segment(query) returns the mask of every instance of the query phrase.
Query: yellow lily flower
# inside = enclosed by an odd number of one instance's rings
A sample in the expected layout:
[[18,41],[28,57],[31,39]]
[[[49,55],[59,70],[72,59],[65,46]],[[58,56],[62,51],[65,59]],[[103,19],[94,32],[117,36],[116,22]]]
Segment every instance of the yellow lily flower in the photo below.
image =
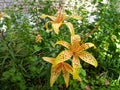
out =
[[47,30],[48,28],[48,23],[51,23],[52,24],[52,28],[57,35],[59,32],[59,28],[60,28],[62,24],[64,24],[69,28],[71,35],[74,35],[74,30],[73,25],[69,22],[64,22],[64,20],[68,18],[72,18],[81,20],[82,18],[79,16],[68,16],[60,10],[59,12],[58,10],[58,13],[56,17],[47,15],[44,14],[40,16],[42,19],[46,18],[47,17],[51,19],[53,21],[48,21],[45,25]]
[[6,14],[2,12],[1,14],[0,12],[0,20],[2,17],[6,17],[10,19],[10,18],[11,17]]
[[[66,87],[68,87],[69,79],[69,73],[73,74],[72,73],[72,68],[68,63],[62,62],[56,65],[57,66],[52,65],[51,70],[50,84],[51,88],[52,87],[54,83],[57,79],[60,74],[61,70],[66,84]],[[43,57],[44,60],[48,62],[53,64],[56,59],[56,58],[47,57]]]
[[69,59],[73,56],[72,64],[73,68],[73,79],[77,79],[77,80],[81,81],[80,76],[79,78],[80,63],[79,58],[80,58],[87,63],[88,63],[96,67],[97,67],[98,64],[95,58],[89,53],[85,51],[83,51],[91,47],[95,47],[93,43],[88,43],[80,44],[81,40],[79,35],[75,35],[71,36],[71,44],[68,44],[70,43],[64,41],[60,41],[56,42],[55,46],[57,44],[59,44],[67,48],[69,50],[65,50],[60,53],[56,58],[56,62],[55,60],[54,65],[58,64],[65,61]]

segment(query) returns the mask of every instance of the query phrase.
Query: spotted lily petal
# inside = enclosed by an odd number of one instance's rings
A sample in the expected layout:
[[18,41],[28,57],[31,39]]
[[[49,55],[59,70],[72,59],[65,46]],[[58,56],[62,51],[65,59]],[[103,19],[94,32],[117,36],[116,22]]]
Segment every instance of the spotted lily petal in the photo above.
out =
[[72,45],[78,43],[80,43],[81,39],[79,35],[75,35],[71,36],[71,43]]
[[80,50],[81,51],[85,50],[89,48],[94,47],[95,49],[95,45],[92,43],[87,43],[83,44],[79,47],[81,47]]
[[79,77],[80,65],[81,67],[80,62],[78,56],[75,56],[74,54],[72,62],[73,70],[73,79],[75,79],[81,81],[81,78]]
[[63,65],[63,70],[62,68],[63,75],[66,85],[66,87],[68,87],[69,79],[69,73],[72,73],[72,68],[69,64],[65,63]]
[[51,71],[50,84],[51,88],[52,87],[54,83],[57,79],[60,74],[60,73],[62,69],[62,64],[60,62],[58,65],[54,66],[52,66]]
[[6,17],[10,19],[10,16],[9,16],[5,13],[2,12],[0,15],[0,20],[2,17]]
[[90,53],[82,51],[82,52],[79,53],[79,57],[84,61],[94,66],[95,67],[99,66],[98,65],[97,61],[96,60]]
[[55,20],[56,18],[56,17],[43,14],[39,17],[43,19],[47,17],[51,19],[51,20]]
[[69,22],[65,22],[64,24],[69,28],[71,35],[74,35],[75,34],[74,31],[73,25]]
[[68,87],[69,79],[69,74],[64,68],[63,70],[63,75],[66,86],[67,87]]
[[53,65],[57,65],[57,64],[65,61],[69,59],[70,59],[73,54],[70,50],[65,50],[61,52],[56,58],[55,63],[54,61]]
[[71,65],[67,64],[69,63],[64,63],[64,69],[70,73],[72,74],[73,73],[73,69],[72,69]]
[[55,60],[55,58],[47,57],[42,57],[43,59],[44,60],[50,63],[53,63]]
[[55,43],[55,47],[58,43],[59,44],[67,48],[68,49],[70,49],[70,44],[67,42],[63,41],[59,41]]
[[57,23],[52,22],[52,27],[55,33],[58,34],[59,32],[59,28],[61,27],[62,23],[63,22]]

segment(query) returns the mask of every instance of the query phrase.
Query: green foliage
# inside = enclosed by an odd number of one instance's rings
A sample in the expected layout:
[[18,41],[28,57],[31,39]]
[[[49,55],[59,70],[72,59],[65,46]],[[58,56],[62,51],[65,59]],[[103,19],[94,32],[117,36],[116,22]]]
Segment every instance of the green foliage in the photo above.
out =
[[[72,89],[79,90],[85,90],[85,86],[88,85],[90,86],[91,90],[96,90],[94,89],[103,90],[116,90],[120,88],[120,45],[120,31],[120,14],[117,10],[118,7],[114,5],[119,2],[117,2],[113,0],[110,0],[111,3],[109,5],[105,5],[100,2],[103,0],[93,0],[99,2],[98,8],[99,10],[98,14],[97,12],[91,13],[97,15],[101,18],[96,19],[96,22],[95,22],[91,24],[88,23],[86,18],[88,12],[81,7],[78,11],[77,9],[77,14],[81,15],[83,17],[82,24],[80,24],[75,20],[70,19],[69,21],[74,25],[76,32],[74,33],[81,35],[83,39],[84,37],[96,27],[98,22],[100,22],[100,24],[96,31],[88,38],[85,39],[84,42],[91,42],[95,44],[97,48],[95,49],[90,49],[89,52],[91,52],[95,57],[98,62],[99,63],[97,68],[93,68],[92,66],[85,63],[81,61],[81,62],[83,66],[80,71],[80,75],[83,81],[82,82],[78,82],[74,80],[72,80],[71,78],[69,88],[65,89],[64,81],[62,75],[60,75],[54,86],[51,88],[49,84],[50,73],[50,69],[51,65],[43,61],[42,58],[44,56],[50,56],[55,57],[60,52],[64,49],[60,45],[55,48],[53,47],[56,41],[60,40],[64,40],[68,42],[70,42],[70,33],[67,28],[66,26],[62,26],[59,35],[54,34],[54,32],[46,32],[45,27],[45,22],[49,20],[48,18],[44,20],[40,19],[40,15],[44,13],[45,14],[54,15],[57,11],[55,7],[53,7],[52,3],[56,1],[47,0],[45,1],[39,0],[38,5],[40,5],[41,6],[37,6],[34,2],[25,3],[32,7],[29,8],[29,14],[26,14],[22,12],[23,9],[15,5],[14,8],[18,7],[17,11],[14,9],[6,9],[6,13],[8,13],[11,17],[11,19],[9,19],[5,18],[3,22],[0,26],[1,28],[4,24],[8,27],[6,32],[0,32],[0,85],[0,90],[64,90],[74,90]],[[40,43],[35,42],[35,39],[38,34],[40,34],[42,38],[42,42]],[[66,10],[67,14],[72,14],[72,12],[68,10]],[[36,25],[31,25],[30,22],[34,22],[35,24]],[[32,19],[31,21],[28,17],[29,15]],[[30,8],[33,7],[35,8]]]

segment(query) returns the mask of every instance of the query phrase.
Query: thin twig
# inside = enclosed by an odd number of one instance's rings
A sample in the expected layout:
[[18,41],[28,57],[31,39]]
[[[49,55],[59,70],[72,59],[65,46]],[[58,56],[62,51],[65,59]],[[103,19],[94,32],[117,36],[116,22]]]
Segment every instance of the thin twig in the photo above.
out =
[[90,35],[94,33],[98,28],[100,25],[102,20],[100,20],[97,25],[90,33],[86,34],[87,35],[83,38],[82,42],[83,41],[87,38],[91,36]]

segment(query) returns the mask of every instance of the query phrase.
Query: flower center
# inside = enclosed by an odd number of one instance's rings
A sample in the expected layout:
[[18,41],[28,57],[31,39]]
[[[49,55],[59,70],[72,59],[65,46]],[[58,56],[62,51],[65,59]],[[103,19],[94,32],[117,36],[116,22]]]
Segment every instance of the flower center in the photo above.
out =
[[58,23],[63,22],[63,21],[65,17],[65,15],[61,13],[60,13],[54,21],[54,23]]

